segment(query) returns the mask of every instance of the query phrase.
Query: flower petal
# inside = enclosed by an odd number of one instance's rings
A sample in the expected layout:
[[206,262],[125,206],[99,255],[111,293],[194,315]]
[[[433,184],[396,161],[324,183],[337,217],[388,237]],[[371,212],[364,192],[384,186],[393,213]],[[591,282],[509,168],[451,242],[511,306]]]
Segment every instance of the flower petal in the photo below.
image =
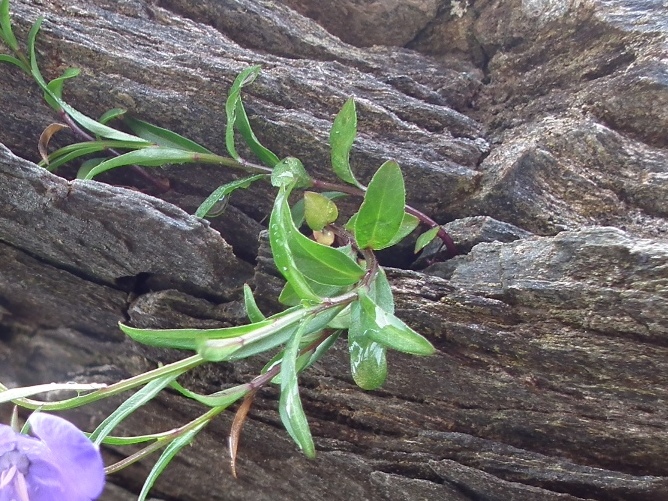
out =
[[4,425],[0,425],[0,456],[16,448],[16,433],[10,426]]
[[[104,465],[99,450],[81,431],[68,421],[53,415],[41,413],[34,413],[28,420],[33,434],[45,443],[51,451],[52,459],[41,458],[57,467],[60,472],[63,491],[66,493],[66,497],[56,498],[64,501],[81,501],[95,499],[100,495],[104,487],[105,480]],[[36,458],[30,457],[36,470],[39,463]],[[46,474],[45,464],[40,464],[39,470]],[[39,473],[31,468],[29,477],[33,477],[33,473]],[[45,480],[49,483],[46,477],[38,480]]]

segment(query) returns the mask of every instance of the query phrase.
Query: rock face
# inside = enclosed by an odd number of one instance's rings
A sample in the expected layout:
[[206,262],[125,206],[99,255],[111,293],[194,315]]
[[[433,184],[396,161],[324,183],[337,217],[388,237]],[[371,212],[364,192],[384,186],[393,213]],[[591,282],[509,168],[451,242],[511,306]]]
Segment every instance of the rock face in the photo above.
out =
[[[276,388],[262,390],[245,425],[239,453],[239,481],[228,474],[225,442],[232,416],[220,416],[169,467],[152,492],[155,498],[189,500],[434,499],[469,500],[668,500],[668,200],[668,15],[662,0],[585,0],[341,1],[166,0],[15,2],[11,6],[16,30],[23,38],[38,15],[46,16],[37,45],[43,72],[52,79],[69,66],[81,67],[83,75],[66,84],[65,98],[91,117],[117,105],[144,119],[177,131],[217,152],[224,152],[224,101],[235,74],[250,64],[262,64],[264,72],[245,94],[251,122],[259,138],[280,156],[297,155],[311,173],[329,181],[327,137],[332,118],[349,95],[358,100],[359,134],[351,159],[355,170],[365,181],[384,160],[395,158],[406,174],[409,202],[448,226],[462,254],[445,262],[399,260],[403,268],[387,272],[397,298],[398,315],[432,341],[439,353],[426,359],[391,356],[389,380],[380,391],[362,392],[351,383],[344,342],[302,377],[302,395],[318,450],[316,460],[306,460],[292,444],[278,417]],[[272,307],[280,284],[258,239],[273,199],[271,188],[261,186],[235,195],[225,217],[207,223],[189,215],[214,188],[239,174],[201,165],[167,167],[154,175],[169,182],[170,190],[156,198],[121,186],[151,187],[128,172],[112,172],[96,182],[67,181],[35,165],[38,135],[54,119],[30,80],[12,67],[0,72],[0,306],[0,381],[11,386],[68,380],[111,382],[176,359],[180,353],[137,346],[118,331],[117,321],[156,327],[209,327],[242,323],[241,284],[251,282],[263,307]],[[169,430],[200,414],[201,407],[167,392],[120,426],[123,433]],[[249,380],[263,367],[263,359],[200,368],[185,383],[203,394]],[[152,463],[148,461],[111,476],[104,500],[134,500]],[[70,417],[87,430],[99,423],[118,401],[80,409]],[[128,451],[109,448],[110,462]]]

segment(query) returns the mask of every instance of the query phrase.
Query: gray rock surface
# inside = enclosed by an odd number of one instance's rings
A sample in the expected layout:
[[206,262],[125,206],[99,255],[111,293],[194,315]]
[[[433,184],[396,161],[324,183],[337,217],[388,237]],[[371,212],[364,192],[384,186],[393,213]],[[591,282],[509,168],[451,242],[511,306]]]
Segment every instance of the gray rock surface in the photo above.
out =
[[[466,229],[474,221],[486,222],[465,233],[452,232],[463,254],[422,272],[389,270],[399,316],[434,343],[439,353],[424,360],[392,354],[388,382],[380,391],[362,392],[351,381],[343,342],[302,378],[302,395],[319,453],[314,461],[300,455],[279,422],[275,387],[261,391],[242,434],[237,481],[228,473],[225,441],[233,416],[218,417],[171,465],[152,491],[155,498],[187,500],[436,499],[469,500],[668,500],[667,310],[668,288],[668,87],[668,13],[662,0],[553,0],[371,1],[341,2],[221,0],[15,1],[11,4],[18,35],[24,36],[39,14],[46,17],[37,45],[44,74],[53,78],[69,66],[81,67],[83,75],[65,85],[66,100],[93,117],[116,105],[224,153],[224,101],[233,78],[248,64],[263,64],[263,74],[245,93],[250,119],[260,139],[278,154],[299,156],[310,171],[329,181],[327,137],[332,118],[348,96],[357,97],[360,133],[352,155],[353,168],[366,180],[385,159],[396,158],[406,174],[409,201],[439,222]],[[12,385],[72,380],[110,382],[178,358],[179,352],[140,347],[119,333],[117,321],[164,327],[232,325],[243,321],[239,286],[251,281],[263,308],[273,307],[279,283],[257,238],[272,202],[272,190],[264,185],[235,194],[226,217],[207,223],[188,215],[214,188],[240,174],[204,165],[172,166],[153,173],[171,186],[159,199],[122,186],[151,189],[143,179],[119,170],[99,178],[106,183],[69,181],[36,167],[38,135],[54,118],[29,78],[8,67],[0,76],[0,240],[0,381]],[[120,432],[169,430],[202,412],[198,405],[166,392],[123,424]],[[201,367],[183,382],[201,393],[250,380],[262,368],[263,359]],[[111,477],[105,500],[134,499],[152,463],[148,460]],[[69,413],[82,428],[93,429],[119,400]],[[107,449],[108,461],[118,460],[127,450]],[[62,144],[70,140],[63,131],[54,139]]]

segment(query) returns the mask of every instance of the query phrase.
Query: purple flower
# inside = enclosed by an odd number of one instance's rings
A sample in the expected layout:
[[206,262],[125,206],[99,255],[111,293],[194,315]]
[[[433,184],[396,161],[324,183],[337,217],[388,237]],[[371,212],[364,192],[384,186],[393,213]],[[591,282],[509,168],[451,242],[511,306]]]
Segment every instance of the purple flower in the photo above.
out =
[[28,420],[33,436],[16,433],[10,426],[0,425],[0,501],[89,501],[97,498],[103,490],[105,479],[104,466],[99,450],[82,432],[69,422],[57,416],[35,412]]

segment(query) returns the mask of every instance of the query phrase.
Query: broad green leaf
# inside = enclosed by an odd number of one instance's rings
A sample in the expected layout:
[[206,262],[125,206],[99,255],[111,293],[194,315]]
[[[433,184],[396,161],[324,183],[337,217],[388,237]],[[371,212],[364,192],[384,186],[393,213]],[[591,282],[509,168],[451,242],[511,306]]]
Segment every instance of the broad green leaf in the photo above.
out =
[[290,238],[291,229],[293,225],[287,202],[287,198],[289,193],[285,186],[281,186],[278,194],[275,200],[273,209],[270,216],[269,230],[270,244],[274,260],[278,270],[291,285],[294,291],[300,298],[316,302],[320,302],[320,297],[316,295],[306,281],[303,274],[296,264],[288,243]]
[[[293,225],[289,236],[288,245],[293,254],[294,261],[303,275],[309,279],[320,284],[332,286],[348,286],[356,283],[364,276],[365,270],[345,253],[333,248],[316,242],[299,233]],[[288,224],[292,225],[291,218]]]
[[121,117],[126,114],[127,110],[120,108],[112,108],[103,113],[98,120],[101,124],[105,125],[114,119]]
[[411,233],[419,224],[418,218],[408,213],[404,213],[400,228],[388,244],[387,247],[391,247],[397,244]]
[[10,16],[10,9],[9,0],[3,0],[0,4],[0,32],[5,43],[12,51],[16,52],[19,48],[18,43],[13,33]]
[[144,483],[137,501],[146,501],[149,492],[157,479],[173,458],[177,454],[187,445],[191,443],[195,437],[208,423],[208,421],[198,425],[181,436],[169,443],[151,470]]
[[[361,279],[366,271],[345,253],[331,247],[320,244],[301,234],[295,226],[290,213],[284,188],[282,187],[276,199],[270,222],[270,239],[272,250],[277,249],[280,256],[276,263],[279,270],[291,284],[298,296],[307,299],[298,289],[298,284],[287,275],[299,274],[299,283],[307,287],[306,294],[314,293],[314,297],[319,297],[303,277],[324,285],[339,286],[352,285]],[[271,221],[277,222],[277,230],[282,238],[271,238],[274,231]]]
[[247,189],[253,182],[267,177],[266,173],[256,175],[236,180],[219,187],[206,198],[198,208],[195,214],[195,216],[202,218],[207,216],[207,215],[216,204],[222,199],[238,189]]
[[247,284],[244,284],[243,288],[245,309],[250,321],[254,323],[256,322],[260,322],[266,319],[265,315],[261,312],[257,305],[251,289]]
[[144,121],[131,117],[125,117],[123,121],[136,135],[145,140],[163,147],[177,149],[192,152],[211,154],[211,151],[195,142],[176,133],[170,130],[162,128]]
[[151,400],[161,391],[181,374],[177,373],[175,374],[168,374],[151,381],[127,399],[106,418],[98,426],[89,437],[97,446],[117,427],[126,417]]
[[335,222],[338,217],[338,208],[329,198],[319,193],[309,191],[305,191],[303,196],[304,200],[305,218],[307,225],[313,230],[322,230],[327,225]]
[[[301,227],[304,222],[305,217],[304,214],[305,211],[304,206],[304,198],[300,198],[291,208],[291,212],[294,224],[297,228]],[[343,197],[347,196],[347,194],[341,192],[332,192],[323,192],[319,194],[333,200]]]
[[333,169],[337,176],[344,181],[350,184],[363,188],[363,187],[355,178],[352,172],[349,161],[350,151],[356,135],[357,129],[357,119],[354,99],[350,98],[343,106],[334,121],[330,134],[331,156],[331,161]]
[[400,229],[404,217],[405,195],[404,181],[399,165],[393,161],[386,161],[374,175],[368,187],[354,223],[355,237],[359,246],[364,249],[369,248],[375,250],[383,249],[390,245],[394,237]]
[[242,87],[253,82],[260,72],[261,68],[258,64],[247,68],[239,73],[229,91],[225,107],[227,120],[225,137],[227,150],[231,157],[237,160],[242,160],[236,150],[234,142],[234,135],[235,125],[237,121],[237,116],[238,104],[241,99],[240,95]]
[[367,390],[373,390],[382,386],[386,379],[387,373],[386,348],[380,344],[370,339],[366,334],[368,321],[361,312],[361,304],[357,301],[351,304],[351,324],[348,334],[348,339],[351,373],[356,384],[361,388]]
[[361,288],[358,293],[361,310],[361,324],[365,326],[364,336],[388,348],[415,355],[431,355],[435,350],[433,345],[425,338],[409,327],[402,321],[392,314],[384,311]]
[[287,157],[274,166],[271,176],[271,182],[273,186],[278,187],[284,186],[286,187],[292,185],[293,187],[302,188],[310,186],[312,181],[310,177],[305,170],[301,161],[293,157]]
[[421,234],[416,241],[414,253],[417,253],[423,249],[428,245],[436,238],[439,231],[440,227],[437,226],[432,228],[429,230]]
[[250,391],[250,387],[246,384],[237,386],[207,395],[202,395],[191,391],[185,388],[177,382],[173,381],[170,386],[186,397],[194,400],[210,407],[222,407],[226,408],[244,396]]
[[161,166],[167,164],[190,163],[199,161],[199,154],[178,149],[159,147],[148,147],[126,153],[103,162],[89,172],[84,179],[89,180],[102,173],[115,168],[129,165],[152,166]]
[[281,365],[281,390],[279,402],[279,414],[286,429],[290,435],[307,457],[311,458],[315,457],[315,448],[306,417],[303,410],[299,394],[296,362],[301,338],[305,331],[310,318],[304,318],[300,326],[287,344]]

